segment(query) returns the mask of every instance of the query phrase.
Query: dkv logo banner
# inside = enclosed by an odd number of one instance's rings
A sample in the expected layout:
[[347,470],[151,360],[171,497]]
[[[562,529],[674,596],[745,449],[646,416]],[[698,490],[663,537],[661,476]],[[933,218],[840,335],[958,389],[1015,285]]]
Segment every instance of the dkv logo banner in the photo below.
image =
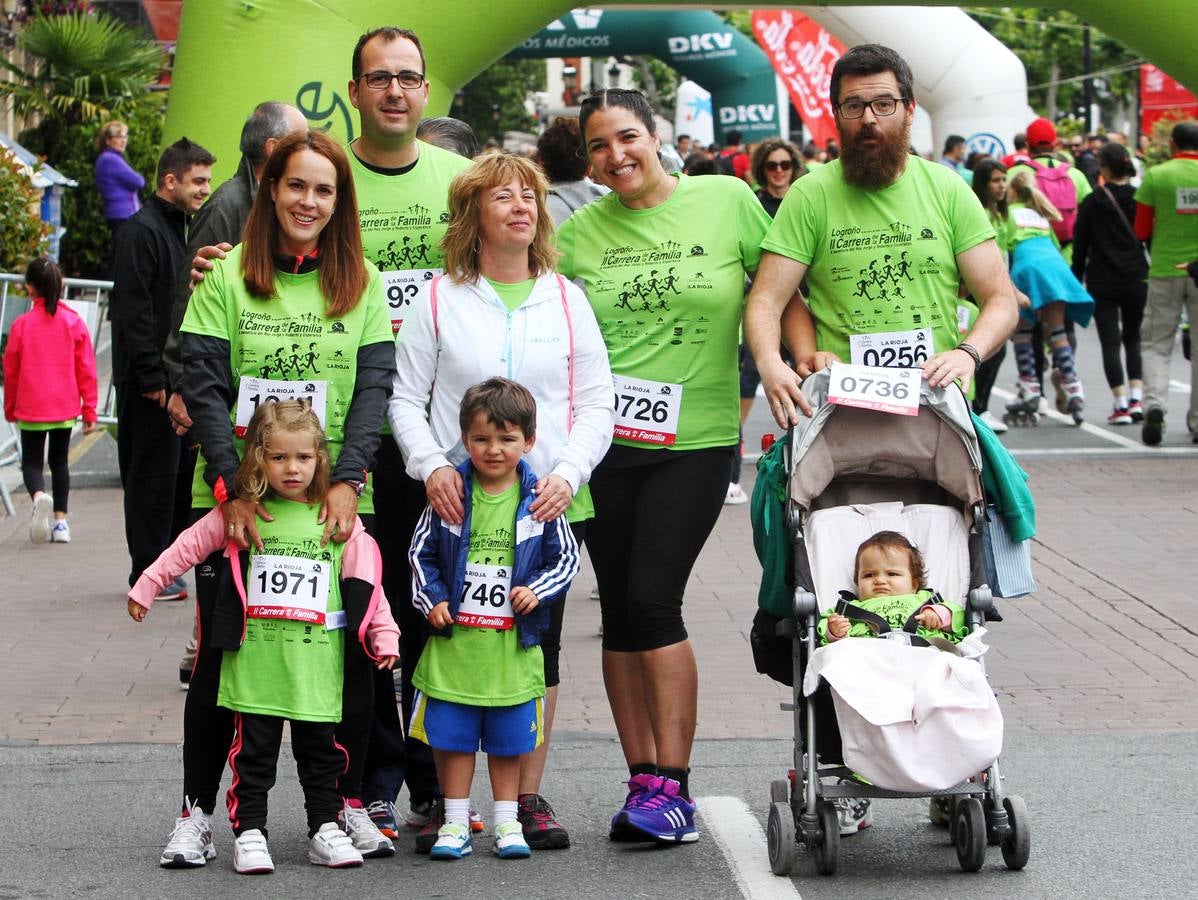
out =
[[775,71],[785,84],[793,105],[799,113],[817,145],[823,147],[828,139],[836,139],[837,135],[829,93],[831,72],[846,47],[806,16],[786,10],[770,10],[752,12],[752,24],[754,37],[767,54]]

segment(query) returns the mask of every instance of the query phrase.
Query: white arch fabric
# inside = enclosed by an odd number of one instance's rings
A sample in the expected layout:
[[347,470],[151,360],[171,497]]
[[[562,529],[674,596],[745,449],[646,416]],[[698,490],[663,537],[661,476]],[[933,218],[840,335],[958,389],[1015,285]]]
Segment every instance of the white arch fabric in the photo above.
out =
[[926,7],[841,7],[803,6],[797,8],[850,47],[861,43],[881,43],[894,49],[912,66],[917,104],[925,109],[931,119],[931,147],[922,146],[920,130],[913,128],[913,142],[920,151],[931,149],[938,155],[948,134],[960,134],[968,140],[969,150],[985,151],[996,157],[1011,152],[1014,133],[1024,130],[1036,114],[1028,106],[1025,68],[1016,55],[958,8]]

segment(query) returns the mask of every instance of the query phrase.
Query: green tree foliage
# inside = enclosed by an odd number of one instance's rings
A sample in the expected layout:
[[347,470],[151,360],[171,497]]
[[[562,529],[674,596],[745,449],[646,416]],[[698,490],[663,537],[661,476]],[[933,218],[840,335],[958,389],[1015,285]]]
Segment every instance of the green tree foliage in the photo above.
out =
[[545,65],[543,60],[525,60],[500,60],[464,86],[455,98],[450,114],[468,123],[474,130],[480,145],[492,136],[502,140],[503,132],[510,130],[536,131],[535,117],[528,113],[525,102],[530,93],[545,90]]
[[33,186],[20,163],[5,150],[0,149],[0,272],[23,272],[26,265],[38,253],[47,234],[47,229],[40,220],[39,209],[42,192]]
[[[1053,118],[1060,114],[1076,114],[1083,111],[1083,86],[1079,76],[1083,75],[1083,20],[1072,13],[1054,9],[1032,8],[968,8],[964,10],[1021,59],[1027,72],[1030,106]],[[1135,95],[1139,59],[1118,41],[1091,27],[1091,72],[1102,73],[1095,76],[1095,99],[1107,120],[1134,113]]]

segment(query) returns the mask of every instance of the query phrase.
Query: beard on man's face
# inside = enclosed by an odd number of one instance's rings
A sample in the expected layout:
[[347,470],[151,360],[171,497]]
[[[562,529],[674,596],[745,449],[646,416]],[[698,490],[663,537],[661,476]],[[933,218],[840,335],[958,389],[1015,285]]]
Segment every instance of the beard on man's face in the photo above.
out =
[[[901,128],[894,132],[887,132],[875,124],[862,124],[855,135],[849,136],[840,128],[841,150],[840,160],[845,181],[849,184],[866,189],[879,189],[891,185],[902,173],[910,147],[910,120],[906,117],[904,108],[900,107],[894,114],[903,116]],[[881,138],[878,143],[869,145],[861,143],[864,138]]]

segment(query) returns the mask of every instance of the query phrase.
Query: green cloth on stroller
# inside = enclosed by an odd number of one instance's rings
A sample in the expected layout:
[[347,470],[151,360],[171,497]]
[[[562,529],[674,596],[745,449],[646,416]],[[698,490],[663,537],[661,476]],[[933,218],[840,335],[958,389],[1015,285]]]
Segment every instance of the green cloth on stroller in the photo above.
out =
[[1018,464],[1008,450],[985,422],[971,411],[970,415],[973,424],[982,458],[982,483],[987,496],[996,507],[1004,521],[1011,539],[1017,543],[1027,540],[1035,536],[1035,506],[1032,494],[1027,485],[1028,475]]
[[793,616],[794,575],[791,537],[785,514],[788,474],[786,462],[787,437],[776,441],[757,461],[757,474],[750,502],[750,513],[754,548],[762,567],[762,578],[758,594],[758,607],[779,618],[789,618]]

